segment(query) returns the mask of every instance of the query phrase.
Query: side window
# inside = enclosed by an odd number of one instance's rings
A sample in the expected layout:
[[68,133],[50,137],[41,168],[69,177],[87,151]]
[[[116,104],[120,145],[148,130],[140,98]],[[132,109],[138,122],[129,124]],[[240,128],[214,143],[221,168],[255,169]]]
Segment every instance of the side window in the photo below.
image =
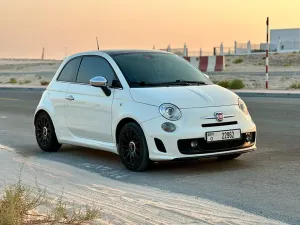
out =
[[114,79],[115,81],[116,77],[116,76],[112,68],[109,63],[104,58],[96,56],[84,56],[82,62],[81,62],[76,82],[89,84],[90,79],[97,76],[102,76],[106,78],[108,82],[108,86],[111,86]]
[[77,73],[81,59],[81,57],[79,57],[77,58],[71,59],[64,67],[61,72],[57,80],[60,81],[71,82],[75,82]]

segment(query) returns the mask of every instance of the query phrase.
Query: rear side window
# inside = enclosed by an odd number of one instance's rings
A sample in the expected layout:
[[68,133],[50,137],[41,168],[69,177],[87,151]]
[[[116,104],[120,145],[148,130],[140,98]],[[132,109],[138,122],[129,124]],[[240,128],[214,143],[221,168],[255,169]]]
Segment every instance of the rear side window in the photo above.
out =
[[113,79],[114,80],[116,80],[116,76],[111,66],[107,60],[101,57],[95,56],[84,56],[82,60],[79,70],[76,82],[81,83],[89,84],[91,79],[94,77],[98,76],[102,76],[106,78],[108,82],[108,86],[112,86]]
[[81,59],[81,57],[79,57],[71,60],[65,65],[60,74],[57,80],[60,81],[71,82],[75,82],[77,73]]

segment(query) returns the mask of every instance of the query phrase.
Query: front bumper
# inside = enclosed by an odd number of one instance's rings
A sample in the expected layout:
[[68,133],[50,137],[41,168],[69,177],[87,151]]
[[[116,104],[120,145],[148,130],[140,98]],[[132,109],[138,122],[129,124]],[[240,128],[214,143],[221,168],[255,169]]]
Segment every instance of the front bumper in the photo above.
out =
[[[158,117],[149,121],[145,122],[141,124],[145,134],[148,146],[150,159],[156,161],[160,161],[182,159],[193,159],[207,157],[215,157],[223,155],[240,153],[244,153],[256,150],[256,142],[257,138],[256,127],[250,116],[247,116],[239,110],[238,106],[224,106],[226,107],[194,109],[186,109],[181,111],[183,116],[179,121],[173,122],[176,126],[176,130],[172,133],[168,133],[162,130],[161,125],[165,122],[170,122],[162,117]],[[243,137],[241,140],[229,141],[211,144],[207,144],[205,136],[206,136],[206,132],[217,131],[230,130],[232,129],[240,129]],[[230,118],[226,118],[215,126],[217,120],[208,120],[204,118],[211,115],[217,110],[225,113],[223,114],[229,114],[234,116]],[[253,139],[249,142],[245,141],[245,134],[250,132],[253,136]],[[195,140],[199,143],[197,148],[192,148],[189,143],[194,140]]]

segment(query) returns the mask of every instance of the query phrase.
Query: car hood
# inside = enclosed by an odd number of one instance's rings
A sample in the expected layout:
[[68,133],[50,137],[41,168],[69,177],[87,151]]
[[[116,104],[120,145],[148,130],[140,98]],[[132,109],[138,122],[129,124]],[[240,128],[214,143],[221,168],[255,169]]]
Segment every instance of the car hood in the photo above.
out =
[[159,106],[164,103],[170,103],[175,105],[180,108],[188,108],[211,107],[230,105],[238,104],[238,96],[230,90],[224,88],[217,85],[206,85],[204,86],[180,86],[168,87],[134,88],[130,89],[131,94],[134,101],[155,106]]

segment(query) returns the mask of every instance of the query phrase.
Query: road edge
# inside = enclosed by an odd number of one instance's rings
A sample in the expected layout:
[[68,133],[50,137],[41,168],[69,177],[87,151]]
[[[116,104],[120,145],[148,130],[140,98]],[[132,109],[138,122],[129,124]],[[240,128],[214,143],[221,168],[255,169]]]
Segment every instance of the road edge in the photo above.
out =
[[[300,91],[294,91],[266,90],[231,90],[239,96],[242,97],[263,97],[282,98],[300,98]],[[38,87],[34,86],[30,87],[26,87],[14,86],[16,87],[10,86],[0,86],[0,91],[6,90],[17,91],[26,91],[31,92],[29,91],[35,92],[33,91],[41,92],[47,89],[45,88],[47,87]]]
[[235,92],[238,96],[243,97],[262,97],[279,98],[300,98],[300,93],[295,93],[289,92],[285,93],[275,92],[246,92],[232,91]]
[[8,86],[0,86],[0,91],[2,90],[6,90],[21,91],[42,91],[46,90],[46,87],[22,87],[14,86],[16,87]]

